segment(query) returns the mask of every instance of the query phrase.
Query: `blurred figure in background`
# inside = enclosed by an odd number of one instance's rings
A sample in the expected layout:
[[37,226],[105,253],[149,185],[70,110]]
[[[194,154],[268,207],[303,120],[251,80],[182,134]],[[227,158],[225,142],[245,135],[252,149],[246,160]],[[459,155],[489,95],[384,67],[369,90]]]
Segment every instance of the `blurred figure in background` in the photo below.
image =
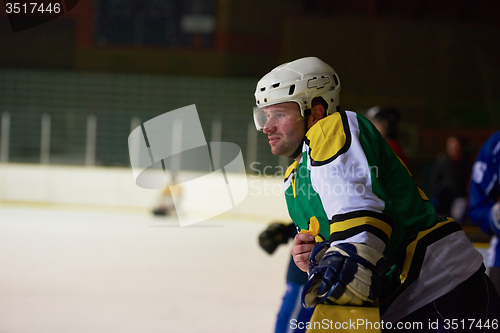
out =
[[471,164],[470,159],[464,154],[464,141],[457,136],[449,136],[446,141],[446,155],[436,162],[432,177],[432,181],[433,203],[438,214],[446,216],[450,216],[459,223],[462,223],[466,215],[467,205],[467,187],[469,179]]
[[[182,195],[182,187],[178,186],[172,187],[168,186],[163,190],[161,192],[157,203],[153,209],[152,213],[156,216],[176,215],[177,213],[176,209],[172,195],[175,195],[178,199],[178,204]],[[170,184],[173,185],[177,185],[176,178],[172,177]]]
[[[308,281],[308,274],[298,268],[290,254],[290,260],[287,273],[286,282],[287,287],[280,310],[277,316],[277,320],[275,328],[275,333],[300,333],[305,332],[305,328],[299,328],[299,325],[291,325],[291,321],[295,320],[299,323],[308,323],[313,313],[314,308],[310,309],[302,306],[300,297],[302,288]],[[277,247],[282,244],[286,244],[289,239],[293,239],[297,233],[297,229],[293,223],[285,224],[278,221],[270,224],[267,229],[262,232],[259,237],[259,244],[268,254],[273,254]],[[297,326],[296,330],[291,328]]]
[[469,202],[469,213],[472,220],[475,223],[486,233],[493,236],[490,243],[490,247],[488,253],[488,260],[487,264],[490,268],[489,276],[498,291],[500,291],[500,244],[499,240],[500,234],[500,131],[493,134],[485,143],[482,147],[474,164],[472,174],[470,185]]
[[398,140],[399,136],[399,128],[400,114],[397,108],[385,106],[376,106],[371,108],[367,112],[367,117],[375,126],[382,136],[389,144],[393,150],[405,165],[409,169],[409,160],[400,143]]

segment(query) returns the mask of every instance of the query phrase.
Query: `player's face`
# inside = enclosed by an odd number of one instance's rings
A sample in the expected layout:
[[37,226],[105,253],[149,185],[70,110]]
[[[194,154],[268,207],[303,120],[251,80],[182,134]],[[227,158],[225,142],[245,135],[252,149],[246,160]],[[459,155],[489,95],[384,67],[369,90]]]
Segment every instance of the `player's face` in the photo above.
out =
[[456,161],[461,159],[462,155],[462,147],[460,142],[458,138],[454,137],[449,137],[446,142],[446,149],[447,153],[451,160]]
[[265,107],[264,111],[268,119],[264,127],[263,132],[268,135],[271,152],[275,155],[289,156],[293,154],[299,145],[300,145],[305,134],[304,123],[304,119],[300,114],[300,109],[298,104],[294,102],[287,102]]

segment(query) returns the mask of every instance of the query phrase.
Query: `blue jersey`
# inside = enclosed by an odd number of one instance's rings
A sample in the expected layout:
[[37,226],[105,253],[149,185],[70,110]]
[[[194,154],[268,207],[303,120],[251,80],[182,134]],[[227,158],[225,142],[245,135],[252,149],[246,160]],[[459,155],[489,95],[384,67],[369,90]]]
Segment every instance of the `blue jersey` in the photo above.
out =
[[493,218],[491,211],[493,206],[500,198],[500,184],[499,180],[500,166],[500,131],[492,135],[485,143],[482,147],[474,164],[470,185],[470,191],[469,198],[470,210],[469,214],[474,223],[480,227],[485,233],[500,235],[500,225]]

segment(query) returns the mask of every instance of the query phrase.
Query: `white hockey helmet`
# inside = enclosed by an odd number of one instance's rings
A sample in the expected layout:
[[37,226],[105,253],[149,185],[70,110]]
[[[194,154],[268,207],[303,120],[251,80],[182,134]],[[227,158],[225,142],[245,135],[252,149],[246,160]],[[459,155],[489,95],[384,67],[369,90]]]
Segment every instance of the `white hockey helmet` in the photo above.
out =
[[304,118],[305,111],[310,109],[312,101],[315,97],[322,97],[327,104],[326,116],[336,112],[339,105],[340,82],[336,73],[328,64],[315,57],[307,57],[280,65],[261,78],[257,85],[255,93],[256,105],[253,110],[254,114],[254,119],[257,130],[262,130],[267,120],[267,117],[264,112],[264,107],[285,102],[295,102],[299,105],[301,114]]

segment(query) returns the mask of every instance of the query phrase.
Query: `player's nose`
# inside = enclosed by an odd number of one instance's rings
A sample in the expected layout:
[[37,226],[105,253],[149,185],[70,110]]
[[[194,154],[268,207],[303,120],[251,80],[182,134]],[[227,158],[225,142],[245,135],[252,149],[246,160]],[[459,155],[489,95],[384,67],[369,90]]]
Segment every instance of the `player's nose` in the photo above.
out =
[[270,126],[266,126],[268,125],[266,124],[263,129],[263,132],[266,134],[273,132],[277,131],[276,130],[276,126],[274,125]]
[[268,133],[276,131],[277,128],[276,123],[272,118],[269,118],[265,124],[263,130],[263,132],[267,134]]

